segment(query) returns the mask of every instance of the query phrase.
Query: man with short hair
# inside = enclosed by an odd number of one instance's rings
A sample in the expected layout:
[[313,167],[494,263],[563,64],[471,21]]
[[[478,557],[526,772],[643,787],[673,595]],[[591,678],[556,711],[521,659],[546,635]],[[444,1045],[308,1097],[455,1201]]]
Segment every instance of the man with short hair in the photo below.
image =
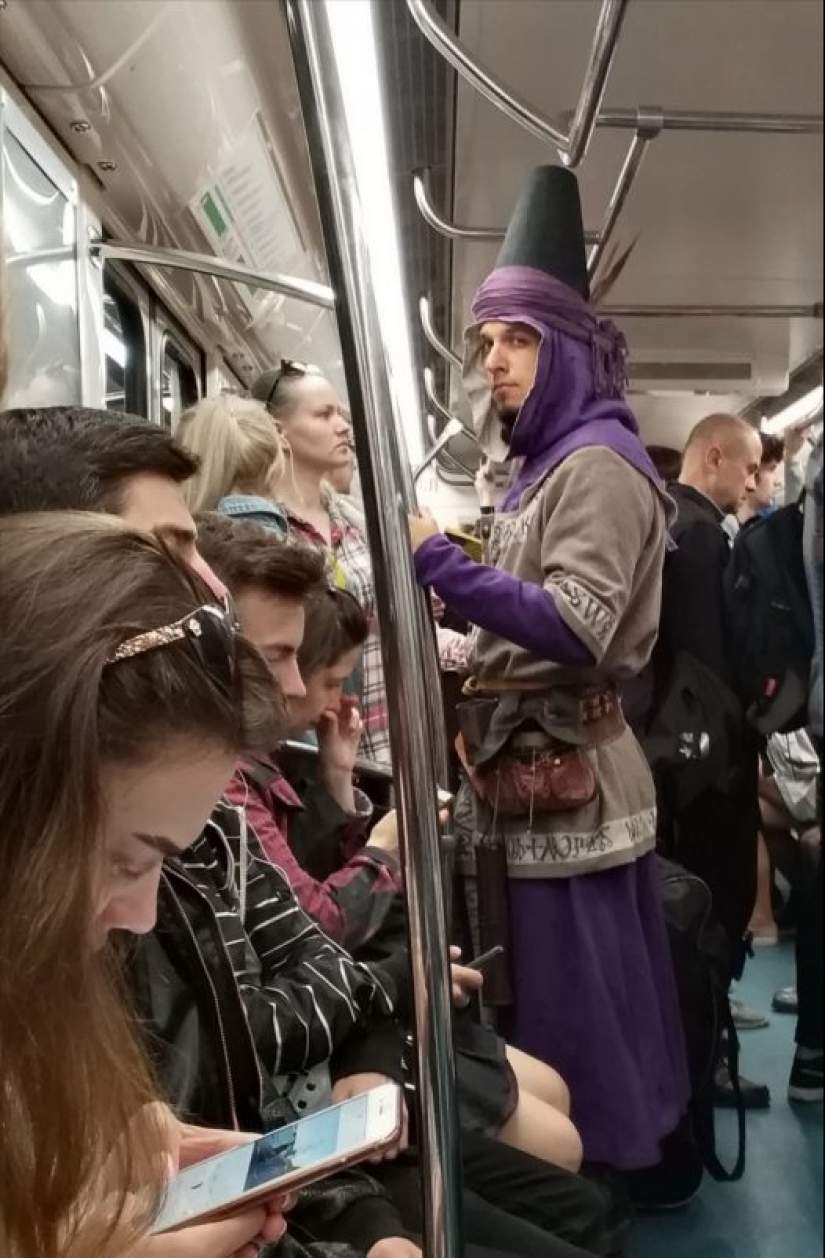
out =
[[777,492],[780,487],[780,470],[783,466],[785,455],[785,447],[782,438],[768,434],[761,434],[762,451],[759,469],[755,477],[754,489],[747,491],[745,499],[738,512],[739,523],[743,525],[753,519],[760,518],[769,513],[775,508]]
[[[680,656],[691,656],[733,693],[722,583],[730,557],[730,542],[723,522],[740,511],[749,494],[755,494],[763,450],[758,432],[744,420],[731,414],[712,414],[701,421],[688,438],[679,481],[669,487],[679,511],[671,532],[677,547],[666,560],[659,637],[653,658],[656,683],[655,711],[673,677]],[[735,746],[727,747],[732,782],[707,786],[688,806],[676,805],[673,789],[674,771],[662,768],[657,775],[660,805],[660,837],[667,851],[709,886],[716,912],[729,937],[731,981],[740,976],[745,963],[748,929],[757,891],[758,811],[758,745],[742,719]],[[744,1081],[743,1093],[748,1106],[759,1109],[769,1103],[768,1090]],[[765,1025],[765,1019],[734,1002],[734,1015],[740,1030]],[[734,1104],[730,1081],[723,1067],[717,1077],[717,1102]]]

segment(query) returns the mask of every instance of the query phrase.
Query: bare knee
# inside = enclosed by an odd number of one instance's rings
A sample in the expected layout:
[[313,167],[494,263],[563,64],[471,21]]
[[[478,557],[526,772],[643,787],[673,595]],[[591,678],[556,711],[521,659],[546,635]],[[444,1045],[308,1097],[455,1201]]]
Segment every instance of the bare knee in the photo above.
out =
[[526,1093],[563,1114],[569,1117],[571,1112],[571,1095],[568,1087],[560,1075],[548,1065],[510,1046],[507,1046],[507,1058],[517,1078],[520,1092]]
[[584,1154],[582,1140],[569,1117],[527,1093],[521,1097],[515,1113],[500,1134],[501,1141],[509,1146],[566,1170],[577,1172],[581,1169]]

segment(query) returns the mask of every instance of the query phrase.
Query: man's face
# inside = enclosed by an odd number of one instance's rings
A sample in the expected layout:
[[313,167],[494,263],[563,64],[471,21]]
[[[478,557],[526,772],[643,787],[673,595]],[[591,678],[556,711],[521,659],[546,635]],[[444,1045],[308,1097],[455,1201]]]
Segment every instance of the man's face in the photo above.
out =
[[197,529],[184,499],[181,487],[170,478],[154,473],[141,473],[130,478],[124,486],[119,517],[139,531],[155,534],[180,555],[206,584],[217,598],[222,599],[226,596],[226,588],[202,557],[197,548]]
[[305,698],[306,690],[297,661],[297,654],[303,640],[305,625],[303,602],[281,598],[264,590],[249,588],[238,593],[235,602],[243,635],[259,649],[289,706]]
[[488,322],[480,328],[481,360],[489,381],[494,405],[502,422],[502,435],[509,443],[520,409],[526,400],[535,381],[541,337],[535,330],[525,324],[498,322]]
[[712,497],[721,510],[727,514],[737,514],[750,493],[754,493],[761,463],[762,447],[758,434],[754,431],[748,434],[731,436],[724,444],[713,448],[708,452],[711,474]]
[[341,711],[344,684],[358,664],[361,654],[360,648],[354,648],[334,664],[317,670],[305,678],[305,697],[289,702],[290,733],[297,735],[316,726],[325,713],[337,713]]
[[780,466],[776,461],[766,464],[762,464],[756,477],[754,490],[747,493],[747,501],[755,512],[764,510],[773,505],[776,496],[779,478]]

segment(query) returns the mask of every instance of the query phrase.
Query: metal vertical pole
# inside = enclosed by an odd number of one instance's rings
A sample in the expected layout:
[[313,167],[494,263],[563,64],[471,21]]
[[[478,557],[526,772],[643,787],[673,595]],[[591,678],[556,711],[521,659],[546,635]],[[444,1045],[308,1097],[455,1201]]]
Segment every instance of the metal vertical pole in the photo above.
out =
[[393,397],[376,308],[351,147],[325,4],[312,0],[284,0],[333,286],[339,297],[338,318],[372,553],[389,708],[409,918],[422,1123],[421,1138],[425,1202],[425,1251],[428,1258],[462,1258],[460,1193],[461,1173],[451,1029],[451,995],[436,793],[438,758],[432,742],[428,689],[440,684],[431,634],[425,634],[422,598],[416,586],[407,529],[411,475],[400,452]]

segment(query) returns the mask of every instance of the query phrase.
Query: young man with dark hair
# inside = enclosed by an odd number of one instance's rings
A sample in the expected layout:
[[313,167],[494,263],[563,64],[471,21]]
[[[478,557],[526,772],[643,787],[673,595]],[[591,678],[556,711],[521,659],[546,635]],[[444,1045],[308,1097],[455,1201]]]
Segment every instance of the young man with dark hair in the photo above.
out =
[[[401,888],[395,819],[391,815],[364,845],[372,814],[371,802],[352,785],[361,732],[360,716],[350,701],[344,701],[343,684],[353,670],[368,633],[368,623],[357,601],[348,592],[327,585],[323,555],[311,547],[274,543],[271,535],[257,525],[214,514],[198,516],[199,542],[205,559],[232,593],[243,632],[261,651],[278,681],[288,705],[287,731],[296,735],[315,727],[319,736],[318,772],[301,799],[283,776],[274,758],[260,756],[244,764],[227,790],[227,798],[245,811],[269,859],[285,873],[300,903],[322,928],[351,951],[365,944],[380,929]],[[351,850],[350,860],[323,880],[312,878],[294,854],[295,841]],[[294,640],[300,642],[296,658],[284,659],[281,645],[284,624],[294,625]]]
[[780,437],[768,434],[760,434],[762,451],[759,469],[755,476],[753,487],[748,489],[744,500],[738,512],[738,519],[743,525],[753,519],[762,517],[774,509],[779,485],[778,474],[783,465],[785,454],[785,443]]

